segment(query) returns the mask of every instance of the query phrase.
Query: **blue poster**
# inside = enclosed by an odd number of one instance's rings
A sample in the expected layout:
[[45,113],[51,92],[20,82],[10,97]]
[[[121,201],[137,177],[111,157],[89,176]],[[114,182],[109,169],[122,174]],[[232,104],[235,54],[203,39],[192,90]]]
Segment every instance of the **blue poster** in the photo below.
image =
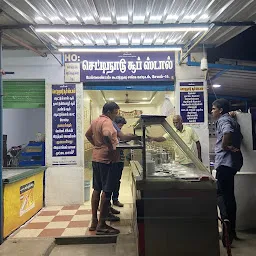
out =
[[52,85],[52,157],[61,157],[76,156],[77,154],[76,116],[76,84],[64,84],[60,85]]
[[64,67],[65,71],[65,82],[97,82],[102,81],[106,82],[121,81],[173,81],[175,77],[175,52],[143,52],[121,53],[115,53],[65,53],[64,58],[65,63]]
[[202,82],[181,82],[180,85],[180,114],[182,118],[184,123],[204,123],[205,118],[204,107],[204,83]]

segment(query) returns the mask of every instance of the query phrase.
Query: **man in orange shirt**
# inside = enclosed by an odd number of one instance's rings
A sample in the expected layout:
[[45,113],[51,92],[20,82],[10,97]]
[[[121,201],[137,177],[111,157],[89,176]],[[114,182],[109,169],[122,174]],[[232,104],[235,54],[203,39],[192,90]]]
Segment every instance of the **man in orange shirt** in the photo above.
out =
[[[94,189],[91,200],[92,210],[92,223],[90,229],[91,231],[96,230],[96,235],[114,235],[119,234],[119,230],[113,228],[109,226],[105,222],[109,213],[109,210],[111,195],[115,188],[117,183],[117,175],[113,164],[116,160],[117,153],[116,150],[116,146],[118,143],[117,132],[113,125],[113,121],[119,112],[119,106],[114,102],[108,102],[103,107],[102,115],[95,120],[94,120],[86,133],[86,137],[93,146],[92,162],[93,170],[93,189]],[[97,212],[99,204],[101,191],[102,191],[99,222],[97,216]]]

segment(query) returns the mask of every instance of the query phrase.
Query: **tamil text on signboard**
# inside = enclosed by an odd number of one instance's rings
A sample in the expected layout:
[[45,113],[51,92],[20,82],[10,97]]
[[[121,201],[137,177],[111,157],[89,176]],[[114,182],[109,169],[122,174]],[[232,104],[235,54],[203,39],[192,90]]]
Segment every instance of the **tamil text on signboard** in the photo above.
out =
[[182,117],[184,123],[203,123],[204,121],[204,83],[202,82],[180,82],[180,113]]
[[107,81],[169,81],[174,80],[175,72],[175,56],[174,52],[135,52],[131,53],[67,53],[64,55],[65,65],[65,82],[86,82]]
[[68,164],[67,157],[73,157],[77,155],[77,149],[76,126],[76,84],[66,84],[62,85],[52,85],[52,157],[61,157],[63,161],[58,161],[59,164]]

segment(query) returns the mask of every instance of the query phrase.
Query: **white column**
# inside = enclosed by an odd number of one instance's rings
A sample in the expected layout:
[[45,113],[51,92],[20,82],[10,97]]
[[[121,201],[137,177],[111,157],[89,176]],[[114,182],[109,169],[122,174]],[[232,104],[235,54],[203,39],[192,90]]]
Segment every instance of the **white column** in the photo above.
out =
[[[205,73],[198,67],[187,66],[186,64],[179,65],[178,55],[176,52],[176,62],[175,71],[176,75],[175,94],[175,110],[176,114],[180,114],[180,96],[179,83],[180,81],[187,82],[205,81]],[[208,117],[208,100],[207,87],[205,82],[204,95],[204,123],[199,123],[187,124],[195,130],[199,137],[202,149],[202,159],[205,166],[209,167],[209,140]],[[202,57],[203,57],[202,53],[196,53],[192,55],[191,60],[195,59],[199,63]]]
[[53,134],[52,123],[53,125],[52,101],[53,93],[51,84],[46,84],[46,106],[45,110],[46,114],[46,163],[47,167],[45,185],[45,200],[46,206],[66,205],[79,204],[83,204],[84,200],[84,132],[83,125],[84,121],[83,114],[83,84],[76,84],[76,124],[76,152],[75,156],[59,157],[53,156],[53,152],[52,148],[53,142]]

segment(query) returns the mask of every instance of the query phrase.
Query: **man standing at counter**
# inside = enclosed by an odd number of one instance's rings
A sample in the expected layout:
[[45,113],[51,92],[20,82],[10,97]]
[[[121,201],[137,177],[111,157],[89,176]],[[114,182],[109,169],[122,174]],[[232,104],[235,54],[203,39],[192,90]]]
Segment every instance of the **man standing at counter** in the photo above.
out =
[[[85,135],[88,140],[93,146],[92,162],[93,172],[93,189],[94,189],[91,200],[92,212],[92,221],[90,230],[96,230],[96,235],[114,235],[119,234],[119,230],[113,228],[109,226],[105,222],[109,213],[109,209],[111,196],[116,186],[117,180],[117,175],[113,163],[116,159],[116,146],[118,143],[117,132],[113,125],[113,121],[119,112],[119,106],[114,102],[108,102],[103,107],[102,115],[92,122],[92,123]],[[101,191],[102,191],[101,200],[99,221],[98,222],[97,212],[99,205]]]
[[[191,127],[183,125],[183,121],[181,116],[176,114],[173,118],[173,124],[176,129],[175,130],[176,132],[184,142],[187,145],[191,151],[195,153],[194,149],[196,144],[198,155],[199,160],[202,161],[201,152],[201,146],[198,135],[196,133]],[[175,161],[183,165],[185,165],[189,167],[193,167],[194,165],[190,158],[186,156],[186,154],[182,151],[178,145],[175,145]],[[167,141],[165,140],[171,139],[170,135],[167,133],[161,137],[148,137],[150,141],[162,142]]]
[[[229,102],[224,99],[219,99],[214,101],[212,107],[212,114],[215,120],[217,120],[216,125],[216,129],[217,139],[215,149],[215,162],[217,185],[217,198],[221,216],[225,223],[228,229],[229,237],[231,244],[234,237],[236,239],[236,203],[234,191],[234,177],[236,173],[240,170],[243,164],[243,158],[242,154],[240,150],[241,142],[243,137],[240,130],[240,127],[236,120],[229,115]],[[225,246],[225,240],[224,235],[222,238],[223,245]],[[224,234],[225,230],[225,225],[223,228],[224,230],[223,234]]]
[[[124,206],[119,200],[119,193],[122,174],[124,166],[124,162],[125,158],[124,154],[124,150],[121,149],[119,152],[120,153],[118,162],[116,164],[115,162],[117,173],[117,185],[113,193],[112,197],[113,205],[118,207],[122,207]],[[126,142],[133,140],[139,139],[142,137],[132,134],[124,134],[121,130],[123,126],[127,123],[124,117],[120,116],[117,116],[114,121],[113,124],[117,132],[118,139],[121,141]]]

